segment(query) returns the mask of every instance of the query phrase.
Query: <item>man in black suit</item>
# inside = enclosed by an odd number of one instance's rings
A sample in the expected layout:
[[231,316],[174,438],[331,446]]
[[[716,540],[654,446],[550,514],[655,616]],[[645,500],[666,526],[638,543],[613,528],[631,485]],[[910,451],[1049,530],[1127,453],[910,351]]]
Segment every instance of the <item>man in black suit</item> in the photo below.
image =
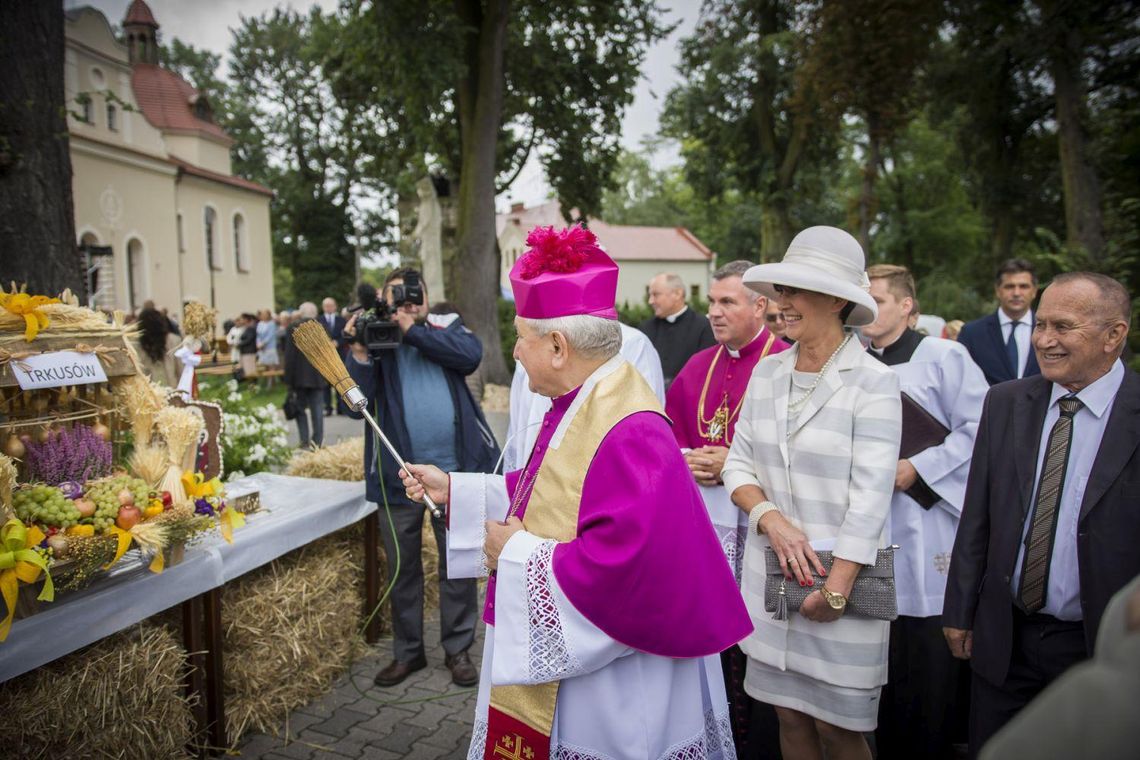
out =
[[[329,336],[336,344],[337,351],[342,357],[346,354],[347,344],[343,332],[347,321],[339,314],[337,300],[327,296],[322,302],[322,313],[319,318]],[[325,400],[325,415],[331,415],[334,411],[334,402],[338,410],[340,406],[339,397],[335,390],[330,387],[330,394]]]
[[697,313],[686,305],[684,282],[677,274],[663,273],[656,276],[650,281],[648,289],[648,301],[655,314],[637,327],[649,338],[661,360],[664,382],[667,390],[675,377],[694,354],[717,343],[706,315]]
[[1037,280],[1032,265],[1024,259],[1009,259],[998,268],[995,279],[995,293],[1000,305],[996,312],[965,324],[959,334],[958,341],[965,346],[991,385],[1040,373],[1032,348],[1031,339],[1035,319],[1031,307],[1037,292]]
[[975,443],[963,511],[950,563],[943,615],[944,634],[954,656],[970,660],[973,672],[970,719],[970,752],[975,757],[985,742],[1064,670],[1089,656],[1108,599],[1140,571],[1140,377],[1120,362],[1132,310],[1126,289],[1112,278],[1088,273],[1070,273],[1057,277],[1042,296],[1032,342],[1043,374],[990,388]]

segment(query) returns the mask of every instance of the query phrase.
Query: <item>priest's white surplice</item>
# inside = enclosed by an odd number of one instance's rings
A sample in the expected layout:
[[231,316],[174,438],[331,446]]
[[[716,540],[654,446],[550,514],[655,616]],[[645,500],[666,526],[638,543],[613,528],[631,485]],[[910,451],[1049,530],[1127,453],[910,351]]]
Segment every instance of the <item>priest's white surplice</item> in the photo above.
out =
[[[491,686],[560,681],[551,740],[551,757],[567,760],[734,758],[723,680],[718,655],[680,660],[634,650],[608,636],[577,611],[562,592],[551,567],[555,543],[522,530],[511,537],[499,557],[495,601],[495,625],[487,627],[473,734],[468,757],[482,759]],[[450,578],[486,575],[483,550],[486,519],[503,520],[509,507],[505,483],[501,476],[452,473],[448,563]]]

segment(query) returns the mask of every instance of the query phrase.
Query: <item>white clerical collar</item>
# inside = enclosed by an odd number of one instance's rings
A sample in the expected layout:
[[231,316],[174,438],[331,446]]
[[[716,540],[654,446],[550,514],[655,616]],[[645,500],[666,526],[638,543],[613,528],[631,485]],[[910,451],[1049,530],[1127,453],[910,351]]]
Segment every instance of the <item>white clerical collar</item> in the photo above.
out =
[[[1004,327],[1014,321],[1001,307],[997,310],[1000,327]],[[1033,319],[1033,314],[1032,310],[1029,310],[1018,320],[1020,324],[1032,325]]]
[[[1075,394],[1085,407],[1098,418],[1102,417],[1111,405],[1119,389],[1124,377],[1124,369],[1121,360],[1117,359],[1108,372]],[[1050,403],[1050,407],[1056,404],[1060,398],[1071,395],[1070,391],[1058,383],[1053,383]]]
[[739,350],[735,350],[726,345],[725,348],[730,357],[734,359],[739,359],[741,355],[741,351],[746,347],[759,338],[764,331],[762,326],[760,330],[752,340],[747,343]]
[[671,324],[676,322],[676,320],[688,309],[687,304],[674,314],[670,316],[665,317],[664,319]]

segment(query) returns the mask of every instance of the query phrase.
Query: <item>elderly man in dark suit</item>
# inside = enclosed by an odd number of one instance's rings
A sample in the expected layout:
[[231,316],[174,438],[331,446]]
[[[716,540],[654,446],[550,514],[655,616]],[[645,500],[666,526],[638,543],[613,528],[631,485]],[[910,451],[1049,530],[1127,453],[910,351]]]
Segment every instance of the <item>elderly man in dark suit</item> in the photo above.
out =
[[1090,655],[1108,599],[1140,571],[1140,376],[1123,366],[1120,357],[1129,328],[1131,307],[1127,291],[1115,280],[1098,274],[1068,273],[1055,279],[1041,299],[1032,341],[1043,374],[991,388],[979,426],[961,521],[953,550],[943,613],[944,632],[954,656],[971,660],[973,675],[969,750],[976,756],[986,741],[1063,671]]
[[1037,280],[1032,265],[1024,259],[1009,259],[998,268],[995,279],[995,294],[999,302],[998,311],[966,324],[961,328],[958,339],[981,369],[990,385],[1039,374],[1039,368],[1032,348],[1031,337],[1035,321],[1031,306],[1037,294]]

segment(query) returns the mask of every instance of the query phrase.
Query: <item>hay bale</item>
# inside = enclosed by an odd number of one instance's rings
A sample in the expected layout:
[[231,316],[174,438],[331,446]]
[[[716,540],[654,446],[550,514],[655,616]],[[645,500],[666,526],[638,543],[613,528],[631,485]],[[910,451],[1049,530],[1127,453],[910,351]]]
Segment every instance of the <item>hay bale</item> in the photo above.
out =
[[290,711],[315,699],[329,689],[334,679],[346,670],[354,657],[364,650],[361,632],[362,541],[350,529],[313,543],[227,585],[223,592],[223,619],[228,738],[235,743],[250,729],[273,734],[283,725]]
[[286,474],[293,476],[350,481],[364,480],[363,460],[364,456],[364,441],[363,436],[345,440],[335,445],[297,452],[288,464]]
[[143,623],[5,683],[0,691],[0,734],[9,757],[33,758],[51,757],[115,759],[191,757],[184,750],[193,737],[192,705],[183,691],[184,652],[177,637],[164,627]]
[[510,387],[505,385],[487,384],[484,389],[482,401],[482,407],[484,412],[488,412],[509,413],[509,407]]

